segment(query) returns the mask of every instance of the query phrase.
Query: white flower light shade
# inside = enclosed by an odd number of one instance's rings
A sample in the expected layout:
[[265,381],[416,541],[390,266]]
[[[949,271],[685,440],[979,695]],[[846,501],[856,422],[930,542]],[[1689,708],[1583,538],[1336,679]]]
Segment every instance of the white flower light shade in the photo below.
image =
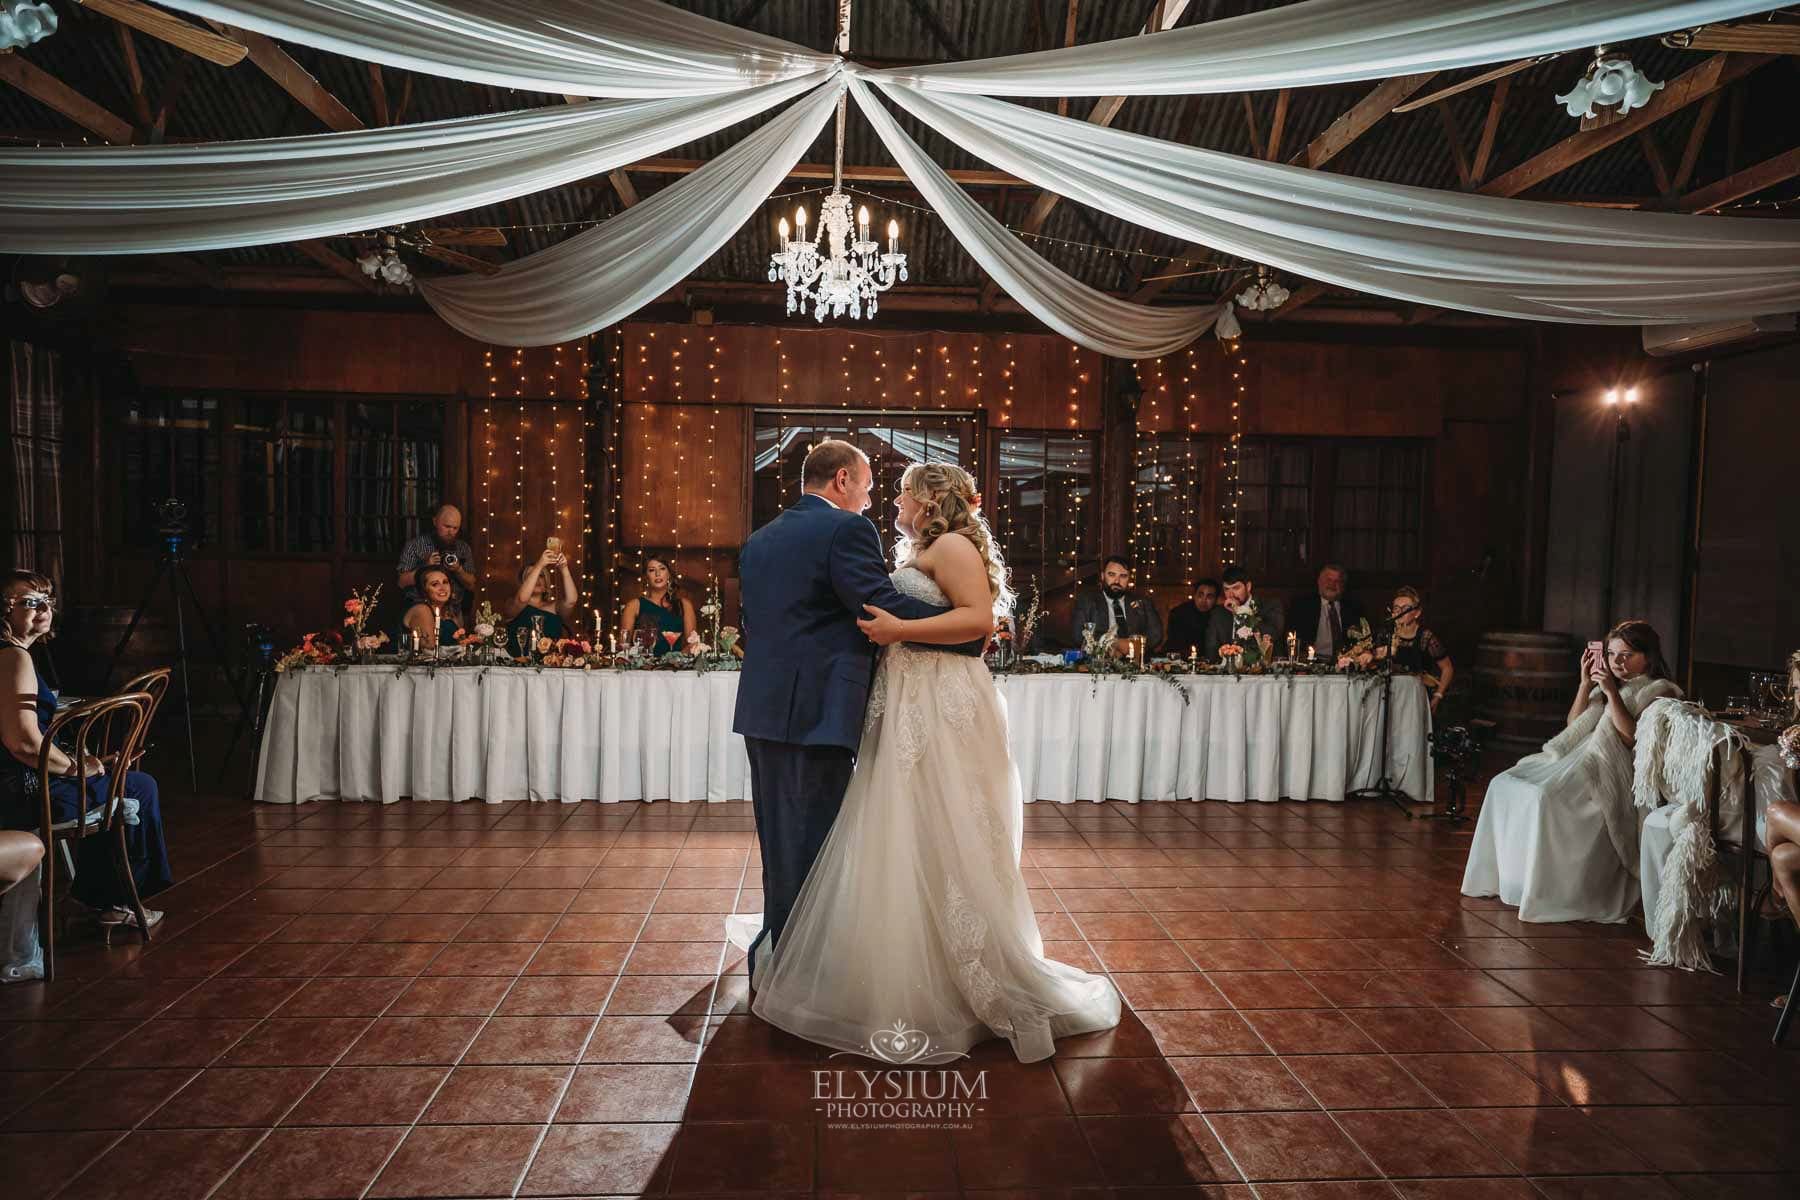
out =
[[0,52],[27,46],[44,38],[56,31],[58,24],[57,13],[46,3],[35,3],[30,0],[0,0]]
[[366,276],[379,279],[391,285],[411,289],[414,277],[405,263],[393,249],[382,251],[368,250],[357,259],[358,265]]
[[1259,267],[1256,280],[1237,296],[1237,306],[1250,311],[1272,311],[1278,308],[1290,298],[1290,291],[1275,280],[1266,267]]
[[1617,104],[1621,115],[1645,105],[1656,91],[1664,87],[1664,83],[1650,81],[1627,58],[1610,58],[1600,57],[1590,68],[1588,73],[1571,88],[1570,92],[1554,97],[1572,118],[1594,118],[1596,106],[1609,107]]

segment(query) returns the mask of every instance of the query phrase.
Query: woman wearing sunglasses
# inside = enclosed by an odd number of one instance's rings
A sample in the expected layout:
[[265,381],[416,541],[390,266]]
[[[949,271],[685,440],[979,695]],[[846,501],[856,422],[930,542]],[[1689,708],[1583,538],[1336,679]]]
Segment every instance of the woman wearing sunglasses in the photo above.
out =
[[[1449,689],[1454,676],[1454,666],[1447,649],[1435,634],[1422,626],[1422,601],[1419,593],[1411,587],[1402,587],[1397,590],[1388,612],[1394,626],[1393,652],[1395,669],[1420,675],[1432,684],[1431,707],[1435,711]],[[1377,646],[1377,658],[1387,657],[1389,646]]]
[[[37,806],[39,779],[37,771],[45,734],[57,710],[54,694],[40,681],[29,648],[50,633],[55,609],[53,585],[43,575],[16,569],[0,578],[0,745],[0,829],[37,830],[43,817]],[[146,899],[172,885],[156,781],[145,772],[127,771],[124,794],[138,803],[137,822],[126,826],[128,858],[139,896]],[[110,838],[91,837],[79,840],[72,894],[75,900],[93,911],[100,924],[137,926],[137,916],[130,906],[130,892],[115,863]],[[52,817],[58,822],[77,820],[84,786],[89,810],[105,807],[111,764],[89,754],[81,764],[54,745],[49,752]],[[145,909],[150,925],[158,923],[163,913]]]

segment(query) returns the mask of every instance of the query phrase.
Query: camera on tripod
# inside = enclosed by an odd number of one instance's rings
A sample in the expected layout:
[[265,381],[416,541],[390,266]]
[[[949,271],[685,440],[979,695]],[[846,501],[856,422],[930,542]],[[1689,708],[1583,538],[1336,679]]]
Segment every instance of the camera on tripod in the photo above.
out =
[[186,503],[177,497],[169,497],[153,505],[158,517],[157,533],[164,543],[167,553],[179,557],[182,545],[188,534]]
[[245,623],[243,628],[244,644],[247,662],[258,671],[271,669],[276,657],[276,648],[273,630],[268,626],[255,622]]

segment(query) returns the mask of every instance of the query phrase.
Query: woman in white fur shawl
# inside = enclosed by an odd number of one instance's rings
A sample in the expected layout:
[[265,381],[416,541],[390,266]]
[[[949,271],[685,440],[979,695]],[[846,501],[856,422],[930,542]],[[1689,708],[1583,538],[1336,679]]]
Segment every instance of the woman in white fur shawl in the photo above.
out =
[[1518,907],[1520,920],[1531,922],[1593,921],[1614,923],[1626,921],[1638,903],[1639,817],[1633,802],[1633,747],[1638,717],[1652,701],[1683,694],[1668,677],[1658,634],[1648,622],[1630,619],[1612,628],[1598,653],[1591,647],[1582,656],[1580,679],[1565,729],[1543,747],[1491,781],[1481,809],[1462,886],[1464,895],[1498,898]]

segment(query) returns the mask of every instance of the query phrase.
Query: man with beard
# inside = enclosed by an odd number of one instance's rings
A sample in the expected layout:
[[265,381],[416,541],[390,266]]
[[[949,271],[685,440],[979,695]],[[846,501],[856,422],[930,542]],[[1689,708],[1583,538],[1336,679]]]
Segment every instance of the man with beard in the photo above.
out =
[[450,573],[452,588],[452,604],[458,612],[467,615],[469,600],[477,586],[471,545],[460,536],[463,515],[453,504],[442,503],[433,511],[431,531],[414,537],[402,548],[397,566],[398,583],[408,606],[426,602],[417,587],[417,573],[425,566],[441,566]]
[[[1278,655],[1285,652],[1284,636],[1286,629],[1283,608],[1278,598],[1256,595],[1254,582],[1248,570],[1234,564],[1224,572],[1221,604],[1212,611],[1209,633],[1217,638],[1215,645],[1241,640],[1233,635],[1241,620],[1247,629],[1254,624],[1253,632],[1258,638],[1269,637],[1273,648],[1272,653]],[[1240,611],[1247,615],[1240,619]]]
[[1103,563],[1098,590],[1085,590],[1076,596],[1072,620],[1075,645],[1079,645],[1086,627],[1092,624],[1096,637],[1113,631],[1118,637],[1145,637],[1147,646],[1159,646],[1163,635],[1163,622],[1153,602],[1130,591],[1131,566],[1120,556],[1109,556]]

